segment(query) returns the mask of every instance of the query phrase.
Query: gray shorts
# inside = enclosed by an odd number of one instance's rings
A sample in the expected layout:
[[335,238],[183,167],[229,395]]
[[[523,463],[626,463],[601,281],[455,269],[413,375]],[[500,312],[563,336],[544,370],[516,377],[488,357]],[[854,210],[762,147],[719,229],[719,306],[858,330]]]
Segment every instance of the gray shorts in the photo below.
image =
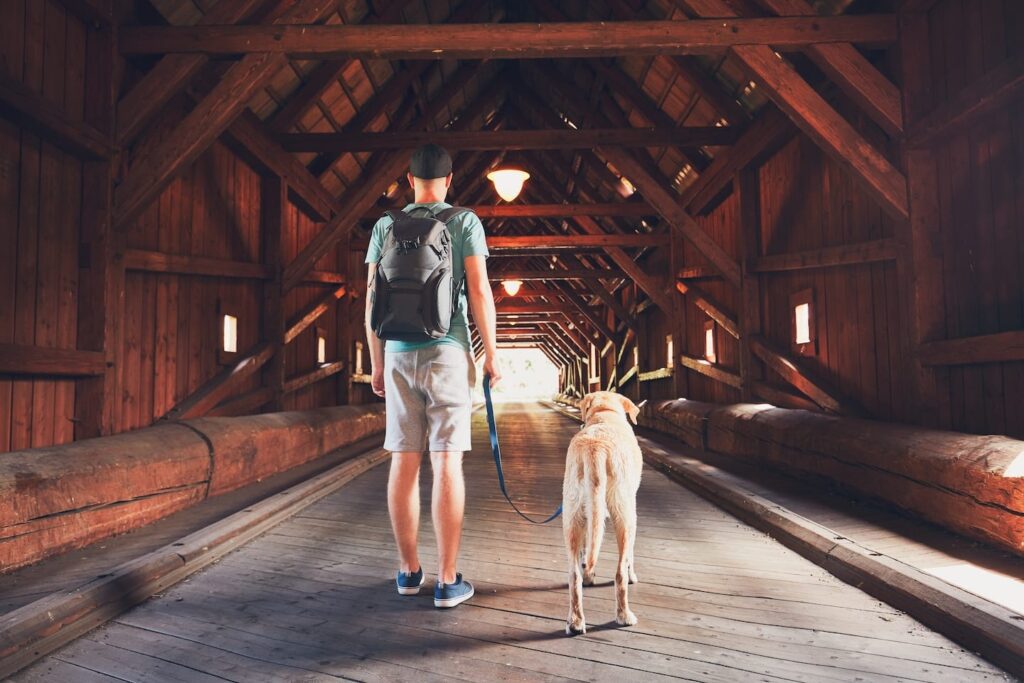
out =
[[449,344],[441,344],[417,350],[385,353],[384,375],[386,410],[386,431],[384,449],[394,452],[408,452],[471,451],[472,390],[475,383],[475,365],[469,352],[460,347]]

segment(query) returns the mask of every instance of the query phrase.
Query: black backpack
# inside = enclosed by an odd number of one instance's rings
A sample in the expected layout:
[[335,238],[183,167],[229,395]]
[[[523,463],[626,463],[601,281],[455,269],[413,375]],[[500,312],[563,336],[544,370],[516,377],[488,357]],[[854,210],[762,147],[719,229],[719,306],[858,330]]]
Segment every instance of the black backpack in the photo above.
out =
[[380,339],[413,342],[428,341],[446,336],[465,281],[453,282],[452,237],[446,223],[470,209],[451,207],[435,214],[424,207],[416,207],[413,212],[423,211],[423,215],[415,216],[394,209],[385,213],[393,222],[384,235],[381,257],[377,265],[371,298],[371,327]]

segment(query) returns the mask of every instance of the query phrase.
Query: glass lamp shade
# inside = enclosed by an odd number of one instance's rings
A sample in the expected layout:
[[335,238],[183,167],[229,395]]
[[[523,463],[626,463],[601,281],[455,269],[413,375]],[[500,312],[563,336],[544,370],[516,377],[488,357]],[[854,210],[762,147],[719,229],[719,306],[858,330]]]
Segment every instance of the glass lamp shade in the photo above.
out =
[[519,291],[523,283],[519,280],[502,280],[502,286],[505,292],[509,296],[515,296]]
[[512,201],[520,194],[523,184],[531,175],[524,171],[516,169],[503,169],[490,172],[486,177],[493,183],[498,194],[506,201]]

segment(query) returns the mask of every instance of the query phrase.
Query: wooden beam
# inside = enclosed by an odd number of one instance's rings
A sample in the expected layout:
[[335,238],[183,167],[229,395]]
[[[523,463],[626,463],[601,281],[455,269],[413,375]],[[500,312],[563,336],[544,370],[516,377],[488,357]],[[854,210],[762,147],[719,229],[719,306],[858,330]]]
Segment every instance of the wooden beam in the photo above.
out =
[[179,421],[203,416],[229,396],[240,383],[260,370],[274,354],[277,347],[267,342],[261,342],[252,349],[240,360],[220,373],[178,404],[161,419]]
[[0,345],[0,374],[84,377],[103,375],[107,368],[105,354],[101,352],[18,345],[5,343]]
[[920,345],[917,355],[923,365],[932,366],[966,365],[1024,360],[1024,330],[1015,330],[1006,332],[955,339],[927,342]]
[[755,361],[749,339],[762,333],[762,286],[760,276],[750,270],[749,263],[760,256],[761,214],[760,177],[757,167],[748,167],[740,171],[734,181],[734,186],[738,194],[739,210],[738,238],[741,268],[741,281],[739,303],[739,368],[742,381],[741,399],[748,402],[752,400],[763,373]]
[[821,408],[814,402],[804,397],[767,383],[763,381],[754,381],[751,386],[752,394],[776,406],[793,409],[799,409],[820,412]]
[[272,279],[273,275],[271,268],[261,263],[252,263],[183,255],[167,254],[159,252],[135,249],[125,251],[124,264],[126,270],[200,276],[251,279]]
[[[288,185],[279,175],[261,178],[260,216],[263,245],[263,260],[272,277],[263,287],[263,339],[278,349],[283,349],[285,343],[285,325],[284,296],[282,286],[283,264],[283,245],[288,227]],[[283,385],[285,378],[285,353],[277,352],[270,358],[263,373],[263,383],[270,392],[271,410],[275,412],[282,410]]]
[[496,311],[498,315],[511,315],[535,313],[562,313],[573,312],[575,309],[565,304],[545,303],[499,303],[496,307]]
[[942,104],[914,123],[908,136],[909,146],[916,148],[925,147],[940,139],[962,130],[988,113],[1001,110],[1024,94],[1024,58],[1017,56],[1008,59],[965,87]]
[[751,271],[756,273],[788,271],[864,264],[895,260],[897,255],[897,242],[892,238],[884,238],[878,240],[793,253],[757,257],[749,266]]
[[734,314],[725,311],[722,305],[709,295],[694,285],[683,281],[677,281],[676,288],[682,294],[686,295],[691,302],[719,324],[725,331],[735,338],[741,338],[739,325]]
[[273,401],[275,392],[270,387],[261,387],[224,401],[214,408],[207,412],[206,417],[229,417],[254,414],[261,408]]
[[[481,218],[560,218],[580,216],[626,217],[633,218],[657,216],[657,211],[646,202],[624,202],[622,203],[578,203],[556,204],[522,204],[476,205],[464,207],[473,211]],[[377,220],[386,208],[401,210],[403,206],[396,205],[389,207],[382,207],[366,213],[363,219],[370,220]]]
[[582,235],[575,234],[555,235],[488,236],[486,239],[488,247],[492,249],[532,249],[600,247],[623,247],[636,248],[665,246],[669,240],[664,234],[612,234],[606,233]]
[[[224,76],[211,91],[168,135],[134,162],[128,175],[115,192],[115,227],[125,229],[180,171],[197,159],[234,121],[246,107],[251,97],[268,83],[287,62],[287,57],[280,54],[257,53],[248,55],[230,67]],[[321,0],[298,0],[279,21],[291,23],[317,21],[336,10],[336,6]],[[279,31],[281,26],[263,28]],[[200,30],[205,27],[191,27]]]
[[321,297],[314,300],[307,306],[296,314],[289,320],[284,333],[283,340],[285,344],[289,343],[317,320],[322,315],[338,300],[346,294],[346,285],[341,285],[330,290]]
[[489,279],[493,281],[508,280],[534,281],[539,280],[589,280],[612,279],[625,279],[629,277],[623,272],[616,270],[582,269],[523,270],[514,269],[495,273],[489,273]]
[[[121,99],[117,106],[117,140],[119,145],[127,146],[137,138],[147,123],[169,103],[173,97],[182,91],[192,79],[210,59],[204,54],[166,55]],[[233,24],[242,20],[262,4],[264,0],[221,0],[199,20],[199,24]]]
[[280,134],[275,138],[286,151],[297,153],[309,152],[334,153],[400,149],[410,150],[427,143],[438,144],[451,151],[480,150],[584,149],[600,146],[647,147],[682,146],[721,146],[734,144],[737,137],[736,129],[728,127],[701,127],[685,126],[673,128],[616,128],[475,131],[408,131],[352,134],[336,133],[304,133]]
[[742,384],[740,376],[734,372],[728,371],[702,358],[693,357],[686,354],[680,354],[679,363],[685,367],[717,381],[738,389]]
[[588,322],[609,342],[614,343],[615,338],[615,334],[596,313],[568,283],[564,282],[557,282],[553,284],[560,292],[562,296],[575,306]]
[[342,212],[342,205],[295,156],[284,151],[265,131],[263,125],[251,110],[245,110],[226,132],[226,139],[237,147],[241,156],[259,171],[282,178],[287,184],[290,195],[299,207],[304,209],[318,222],[327,222],[333,215]]
[[678,203],[692,215],[700,214],[719,196],[733,180],[738,172],[752,163],[760,156],[780,145],[794,133],[794,128],[786,116],[775,105],[767,104],[761,111],[757,118],[751,123],[735,145],[717,156],[710,166],[683,193]]
[[854,174],[863,184],[870,194],[887,213],[898,220],[907,220],[908,208],[906,178],[845,119],[838,113],[783,59],[772,48],[765,46],[742,46],[732,50],[739,61],[764,88],[777,106],[785,112],[795,124],[828,154]]
[[752,352],[766,364],[773,371],[824,409],[839,414],[865,416],[863,409],[851,401],[843,397],[826,383],[804,368],[794,360],[761,337],[751,337],[750,342]]
[[205,53],[211,55],[232,55],[252,53],[286,54],[299,59],[375,58],[380,59],[485,59],[585,58],[637,55],[678,54],[714,54],[733,46],[770,44],[778,48],[802,47],[813,43],[852,42],[876,46],[891,44],[898,38],[895,15],[881,15],[662,21],[418,25],[415,32],[410,32],[407,25],[326,25],[258,26],[124,27],[119,41],[122,55],[181,53]]
[[708,266],[689,266],[678,269],[676,277],[680,280],[717,279],[721,277],[720,273],[716,270]]
[[688,241],[718,269],[728,281],[738,286],[740,279],[740,270],[737,261],[715,242],[678,203],[678,197],[657,178],[650,175],[634,157],[624,150],[616,148],[602,147],[600,152],[620,170],[672,227],[681,231]]
[[89,160],[100,160],[109,158],[113,152],[111,141],[105,134],[86,122],[69,119],[63,110],[19,82],[0,76],[0,116],[16,124],[34,131],[46,140],[81,158]]
[[[849,96],[853,99],[872,120],[893,137],[899,137],[903,132],[903,120],[901,94],[898,88],[884,75],[855,47],[848,43],[832,43],[807,46],[805,52],[818,67]],[[807,0],[760,0],[761,4],[779,16],[818,16],[817,12]]]
[[283,392],[289,394],[341,372],[344,368],[344,361],[337,361],[335,362],[326,364],[310,372],[290,378],[284,383]]

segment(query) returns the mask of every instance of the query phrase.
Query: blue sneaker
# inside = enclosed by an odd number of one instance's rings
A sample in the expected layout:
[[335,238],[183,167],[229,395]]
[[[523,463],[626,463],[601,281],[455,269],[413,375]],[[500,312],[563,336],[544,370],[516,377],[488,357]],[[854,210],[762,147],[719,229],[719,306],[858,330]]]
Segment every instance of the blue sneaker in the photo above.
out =
[[471,583],[464,581],[461,573],[458,573],[455,582],[450,584],[445,584],[438,582],[435,587],[434,600],[435,607],[440,608],[449,608],[454,607],[471,598],[474,594],[474,589]]
[[424,574],[422,567],[413,573],[406,573],[399,571],[397,575],[396,582],[397,591],[401,595],[414,595],[419,593],[420,588],[424,582]]

